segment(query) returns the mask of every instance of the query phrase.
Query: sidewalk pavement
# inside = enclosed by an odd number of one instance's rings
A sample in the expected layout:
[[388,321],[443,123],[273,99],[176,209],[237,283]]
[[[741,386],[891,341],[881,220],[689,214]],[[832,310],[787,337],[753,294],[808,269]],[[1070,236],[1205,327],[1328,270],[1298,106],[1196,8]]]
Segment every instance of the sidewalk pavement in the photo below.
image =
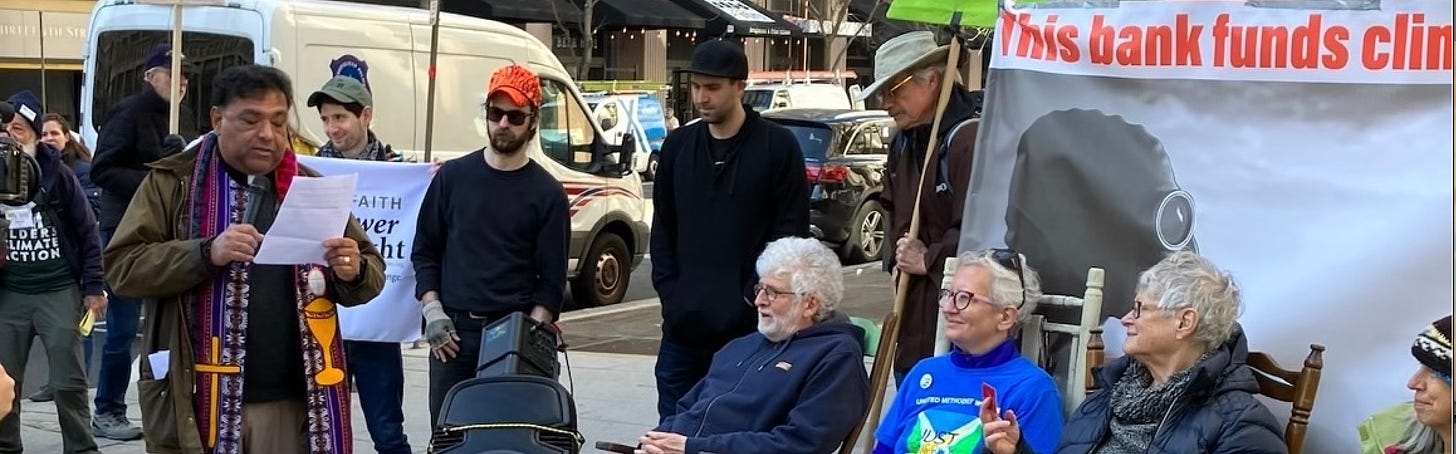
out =
[[[573,351],[562,361],[563,371],[561,381],[571,389],[569,378],[574,378],[574,394],[578,418],[578,428],[587,440],[582,453],[595,453],[594,445],[597,440],[631,444],[646,431],[654,427],[657,421],[655,380],[653,374],[655,357],[651,356]],[[414,453],[427,453],[430,436],[428,412],[428,349],[411,349],[407,343],[404,349],[405,383],[405,428]],[[38,403],[22,400],[22,436],[28,452],[47,453],[62,453],[62,443],[54,405],[50,403]],[[374,452],[356,399],[352,414],[356,453],[362,454]],[[141,454],[146,452],[143,441],[122,442],[97,439],[101,452],[108,454]],[[141,419],[135,386],[131,386],[127,395],[128,417],[137,425]],[[570,377],[565,372],[568,358],[570,363]]]

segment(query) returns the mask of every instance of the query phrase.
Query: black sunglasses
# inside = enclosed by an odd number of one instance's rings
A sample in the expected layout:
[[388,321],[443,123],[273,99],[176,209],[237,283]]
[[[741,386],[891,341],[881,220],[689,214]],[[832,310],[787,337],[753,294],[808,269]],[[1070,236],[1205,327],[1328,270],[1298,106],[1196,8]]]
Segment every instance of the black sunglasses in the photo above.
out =
[[1023,307],[1026,301],[1026,291],[1024,274],[1019,253],[1011,249],[992,249],[992,257],[997,263],[1006,268],[1017,272],[1019,285],[1022,287],[1022,300],[1020,305],[1018,305],[1018,311]]
[[494,107],[488,107],[486,113],[487,120],[492,123],[498,123],[502,117],[507,118],[510,124],[517,126],[523,125],[529,117],[533,116],[534,113],[523,111],[508,111]]

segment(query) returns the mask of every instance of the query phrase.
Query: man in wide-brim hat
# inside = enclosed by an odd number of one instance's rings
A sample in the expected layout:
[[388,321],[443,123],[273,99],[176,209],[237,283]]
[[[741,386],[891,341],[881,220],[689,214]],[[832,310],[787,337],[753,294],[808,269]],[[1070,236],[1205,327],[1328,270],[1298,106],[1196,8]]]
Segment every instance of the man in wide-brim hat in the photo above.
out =
[[[890,39],[879,47],[875,56],[875,81],[858,96],[861,100],[876,96],[880,107],[890,113],[901,131],[891,144],[881,204],[891,219],[885,237],[896,239],[895,247],[885,247],[883,255],[886,270],[910,281],[900,328],[894,366],[897,385],[918,360],[932,356],[937,315],[937,298],[944,261],[957,253],[961,219],[972,162],[973,144],[977,130],[975,96],[960,83],[955,71],[946,71],[949,46],[938,44],[932,31],[912,31]],[[930,137],[941,86],[946,77],[957,77],[946,106],[937,137]],[[922,192],[920,229],[914,239],[907,238],[918,191]],[[920,177],[927,147],[933,141],[935,146],[923,186]]]

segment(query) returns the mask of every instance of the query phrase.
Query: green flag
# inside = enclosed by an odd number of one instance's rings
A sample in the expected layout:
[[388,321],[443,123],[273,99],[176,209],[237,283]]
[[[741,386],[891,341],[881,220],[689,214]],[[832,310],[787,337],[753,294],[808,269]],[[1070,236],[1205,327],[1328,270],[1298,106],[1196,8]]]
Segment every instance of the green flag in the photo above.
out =
[[949,25],[954,12],[959,11],[962,15],[960,27],[994,27],[998,12],[998,0],[893,0],[886,14],[887,19],[941,25]]

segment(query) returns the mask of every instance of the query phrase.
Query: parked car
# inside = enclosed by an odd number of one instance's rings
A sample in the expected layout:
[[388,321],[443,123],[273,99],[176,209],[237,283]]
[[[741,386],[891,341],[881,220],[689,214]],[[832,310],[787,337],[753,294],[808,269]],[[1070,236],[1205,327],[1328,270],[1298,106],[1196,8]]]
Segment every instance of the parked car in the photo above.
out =
[[811,231],[820,240],[837,245],[846,263],[863,263],[878,259],[884,246],[885,214],[878,201],[883,188],[884,169],[891,140],[897,131],[892,118],[884,110],[822,109],[780,109],[763,113],[763,117],[790,129],[797,139],[805,159],[807,177],[810,185]]

